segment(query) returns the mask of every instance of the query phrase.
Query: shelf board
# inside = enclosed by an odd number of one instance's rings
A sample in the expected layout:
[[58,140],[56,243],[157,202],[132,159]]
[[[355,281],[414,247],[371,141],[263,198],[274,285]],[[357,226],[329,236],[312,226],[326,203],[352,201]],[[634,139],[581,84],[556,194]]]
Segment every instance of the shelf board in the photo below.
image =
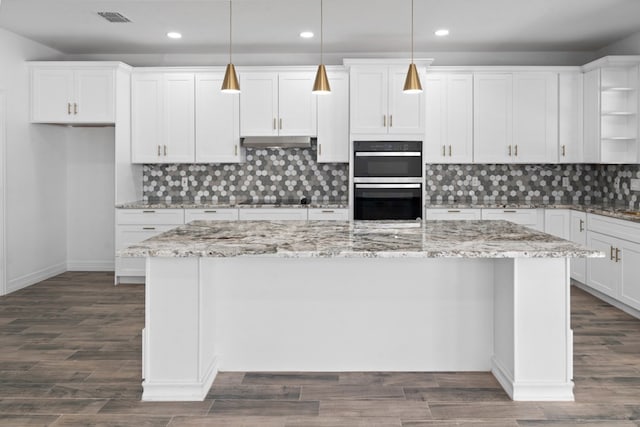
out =
[[631,87],[603,87],[602,90],[602,92],[631,92],[636,90],[635,88]]
[[602,115],[605,116],[629,116],[636,115],[636,113],[635,112],[627,111],[608,111],[606,112],[602,112]]

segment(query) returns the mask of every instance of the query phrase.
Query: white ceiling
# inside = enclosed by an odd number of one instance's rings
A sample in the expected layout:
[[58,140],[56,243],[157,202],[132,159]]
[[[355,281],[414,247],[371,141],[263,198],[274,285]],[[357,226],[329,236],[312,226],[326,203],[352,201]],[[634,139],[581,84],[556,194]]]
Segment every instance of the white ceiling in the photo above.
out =
[[[228,2],[223,0],[3,0],[0,4],[0,26],[69,54],[188,53],[221,53],[226,51],[228,40]],[[415,25],[416,51],[594,51],[640,30],[640,0],[415,0]],[[325,50],[330,53],[357,52],[395,53],[409,51],[410,0],[324,0],[325,34]],[[304,41],[297,35],[303,30],[312,30],[319,36],[319,0],[234,0],[234,50],[243,53],[301,53],[318,52],[319,37]],[[111,24],[97,15],[98,10],[120,12],[134,22],[126,24]],[[450,28],[451,34],[447,39],[439,39],[432,34],[439,27]],[[167,31],[179,31],[184,35],[180,41],[166,38]]]

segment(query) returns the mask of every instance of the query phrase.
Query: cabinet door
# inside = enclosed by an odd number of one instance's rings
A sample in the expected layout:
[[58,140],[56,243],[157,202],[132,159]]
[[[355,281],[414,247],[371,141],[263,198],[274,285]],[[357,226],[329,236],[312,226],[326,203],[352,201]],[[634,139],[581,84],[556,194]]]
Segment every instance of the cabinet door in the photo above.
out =
[[447,150],[448,141],[447,136],[447,75],[443,74],[428,74],[423,82],[423,86],[425,93],[425,140],[424,144],[425,160],[428,163],[445,163],[448,161]]
[[512,130],[512,108],[513,91],[512,74],[475,74],[474,79],[474,158],[477,163],[508,163],[512,161],[513,146],[512,139],[513,134]]
[[146,73],[142,74],[133,74],[132,79],[132,110],[131,115],[132,137],[132,163],[160,163],[164,160],[162,155],[163,135],[163,77],[161,73]]
[[388,127],[388,67],[353,67],[350,76],[351,80],[350,84],[351,90],[350,102],[351,106],[351,133],[356,134],[386,134]]
[[545,209],[545,218],[544,231],[547,233],[563,239],[569,240],[571,236],[570,211],[563,209]]
[[72,70],[40,69],[36,68],[32,70],[31,95],[31,121],[38,123],[67,123],[73,120],[72,114],[73,92],[73,86],[74,78]]
[[222,93],[220,89],[224,75],[217,73],[208,73],[206,74],[196,74],[195,105],[195,162],[200,163],[240,163],[243,159],[239,135],[239,94]]
[[75,89],[75,95],[73,101],[73,112],[75,121],[87,123],[115,123],[115,71],[106,69],[88,70],[78,70],[74,73]]
[[[583,212],[571,211],[570,217],[571,221],[570,228],[570,240],[575,243],[586,246],[587,242],[586,235],[586,214]],[[570,262],[571,266],[571,277],[576,280],[582,283],[586,283],[586,264],[587,260],[584,258],[572,258]]]
[[[422,134],[424,131],[425,110],[424,112],[424,93],[414,94],[407,94],[403,92],[408,67],[391,67],[389,73],[388,98],[389,102],[388,107],[388,131],[392,134]],[[421,79],[424,80],[424,75]]]
[[621,301],[640,311],[640,244],[625,241],[621,240],[618,247],[619,251],[618,262],[620,266],[622,278],[621,277],[620,299]]
[[601,142],[600,129],[600,99],[601,95],[600,82],[600,70],[596,69],[585,73],[583,79],[584,119],[584,162],[600,162],[600,146]]
[[241,93],[240,96],[240,136],[273,136],[278,135],[278,73],[247,73],[240,76]]
[[316,115],[317,96],[312,93],[315,73],[308,73],[284,72],[279,74],[278,90],[278,125],[279,135],[288,136],[317,136]]
[[559,73],[559,133],[559,163],[583,163],[583,77],[581,73]]
[[239,220],[307,220],[308,217],[307,208],[245,208],[239,208]]
[[214,209],[185,209],[185,223],[197,220],[204,220],[215,221],[226,220],[233,221],[238,220],[238,208],[216,208]]
[[620,270],[619,265],[615,261],[615,255],[616,239],[594,232],[589,232],[587,236],[587,247],[606,253],[606,258],[589,258],[587,265],[587,285],[613,298],[617,298],[620,279]]
[[514,73],[513,78],[513,158],[516,163],[553,163],[558,161],[558,102],[557,73]]
[[163,117],[164,139],[163,155],[162,160],[169,163],[193,163],[195,159],[194,155],[195,147],[195,124],[194,101],[195,94],[194,73],[167,73],[164,78],[164,113]]
[[328,76],[331,88],[331,95],[317,95],[317,102],[318,130],[317,141],[318,146],[317,161],[320,163],[349,163],[349,77],[347,72],[329,72]]
[[427,208],[426,211],[426,220],[481,220],[481,209],[453,209],[431,208]]
[[447,148],[446,153],[448,156],[447,163],[471,163],[473,160],[473,78],[471,74],[452,74],[447,77],[447,103],[446,110]]

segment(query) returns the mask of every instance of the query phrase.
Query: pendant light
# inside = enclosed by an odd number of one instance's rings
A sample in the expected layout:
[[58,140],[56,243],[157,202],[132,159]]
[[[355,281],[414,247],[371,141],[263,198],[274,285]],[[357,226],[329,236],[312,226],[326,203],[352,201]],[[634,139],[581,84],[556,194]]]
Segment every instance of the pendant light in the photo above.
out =
[[233,1],[229,0],[229,63],[227,64],[223,82],[222,84],[221,91],[225,93],[240,93],[240,88],[235,68],[232,62],[232,2]]
[[414,63],[414,0],[411,0],[411,60],[404,85],[403,92],[409,94],[418,93],[422,93],[422,88],[419,76],[416,65]]
[[320,95],[321,94],[330,94],[331,90],[325,67],[323,63],[323,0],[320,0],[320,62],[313,87],[312,93]]

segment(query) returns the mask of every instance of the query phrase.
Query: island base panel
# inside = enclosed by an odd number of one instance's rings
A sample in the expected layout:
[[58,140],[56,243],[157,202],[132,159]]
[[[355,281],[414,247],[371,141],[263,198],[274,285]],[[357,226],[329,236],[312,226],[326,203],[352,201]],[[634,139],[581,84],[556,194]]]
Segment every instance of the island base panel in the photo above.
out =
[[[520,308],[513,298],[521,281],[518,274],[524,275],[519,259],[439,258],[292,258],[258,256],[222,258],[149,258],[147,262],[147,287],[144,400],[203,400],[217,370],[230,371],[493,371],[512,398],[519,399],[519,390],[538,373],[535,369],[524,376],[497,376],[495,367],[502,364],[524,369],[527,359],[509,364],[509,354],[517,355],[539,342],[511,340],[513,351],[509,353],[508,329],[497,326],[511,322],[527,334],[545,335],[550,324],[558,321],[558,316],[551,316],[542,329],[535,330],[535,322],[523,322],[531,313],[519,315]],[[551,287],[569,288],[555,269],[544,277],[554,276]],[[550,259],[540,259],[534,266],[544,272]],[[559,386],[554,369],[553,378],[544,377],[549,386]],[[496,297],[508,291],[509,283],[514,290],[507,299]],[[526,400],[544,400],[530,393],[523,395]],[[546,317],[549,302],[545,300],[541,307]],[[535,283],[527,288],[536,295]],[[537,297],[545,299],[546,287]],[[563,347],[566,352],[572,344],[565,342]],[[520,342],[522,350],[514,350]]]

